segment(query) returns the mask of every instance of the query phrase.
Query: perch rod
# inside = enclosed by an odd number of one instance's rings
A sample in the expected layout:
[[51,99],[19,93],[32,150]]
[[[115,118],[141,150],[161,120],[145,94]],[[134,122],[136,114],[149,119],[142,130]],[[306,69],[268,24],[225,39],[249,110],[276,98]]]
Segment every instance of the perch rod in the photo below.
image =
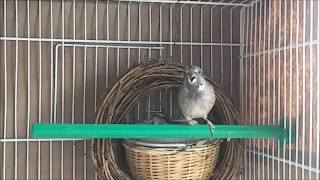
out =
[[[86,139],[97,138],[169,138],[211,138],[211,133],[209,127],[206,125],[197,125],[193,126],[187,125],[157,125],[135,124],[43,124],[35,123],[32,127],[32,138],[82,138]],[[289,134],[289,131],[280,126],[272,125],[215,125],[213,136],[213,138],[241,138],[245,139],[252,138],[258,138],[287,139]]]

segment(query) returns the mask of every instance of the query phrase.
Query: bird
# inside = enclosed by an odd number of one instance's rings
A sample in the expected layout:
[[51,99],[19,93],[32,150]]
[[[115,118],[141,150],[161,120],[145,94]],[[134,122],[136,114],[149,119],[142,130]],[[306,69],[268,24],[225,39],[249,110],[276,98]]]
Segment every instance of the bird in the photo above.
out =
[[214,105],[216,101],[216,96],[215,91],[213,86],[205,77],[201,68],[197,66],[190,66],[185,68],[184,75],[184,84],[179,88],[178,95],[178,104],[181,112],[184,118],[188,124],[193,125],[199,124],[195,119],[198,118],[203,118],[207,123],[211,131],[212,136],[213,134],[214,126],[210,120],[209,121],[207,117]]

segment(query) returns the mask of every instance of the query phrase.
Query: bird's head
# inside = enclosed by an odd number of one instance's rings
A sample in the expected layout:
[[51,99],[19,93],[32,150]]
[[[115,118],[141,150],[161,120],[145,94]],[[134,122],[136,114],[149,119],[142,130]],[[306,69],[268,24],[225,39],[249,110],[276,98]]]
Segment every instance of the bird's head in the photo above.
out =
[[193,86],[198,86],[196,87],[200,86],[204,79],[203,73],[202,69],[197,66],[191,66],[187,68],[186,67],[185,74],[185,83],[186,83]]

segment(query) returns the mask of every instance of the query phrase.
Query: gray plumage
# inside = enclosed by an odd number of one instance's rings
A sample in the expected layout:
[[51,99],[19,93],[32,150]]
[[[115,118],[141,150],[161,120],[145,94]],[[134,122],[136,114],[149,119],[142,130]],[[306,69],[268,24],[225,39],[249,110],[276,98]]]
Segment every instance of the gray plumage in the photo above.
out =
[[206,120],[208,124],[213,126],[211,122],[207,119],[207,115],[209,114],[215,103],[216,97],[214,89],[211,83],[206,80],[203,74],[203,72],[199,67],[195,66],[190,66],[192,67],[187,68],[184,75],[184,85],[179,89],[178,98],[178,103],[182,114],[188,123],[189,124],[194,125],[198,122],[192,119],[197,118],[202,118]]

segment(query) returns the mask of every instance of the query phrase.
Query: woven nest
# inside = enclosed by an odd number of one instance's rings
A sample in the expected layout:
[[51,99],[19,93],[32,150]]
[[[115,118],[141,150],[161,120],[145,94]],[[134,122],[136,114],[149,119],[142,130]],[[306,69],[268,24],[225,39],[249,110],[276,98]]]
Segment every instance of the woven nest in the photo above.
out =
[[168,179],[173,180],[207,180],[212,174],[217,162],[219,151],[220,143],[217,141],[206,145],[198,146],[192,146],[184,149],[172,147],[162,147],[158,148],[142,146],[130,143],[123,143],[126,150],[127,164],[128,162],[129,169],[134,178],[138,180],[164,180]]
[[[138,99],[153,91],[168,88],[179,87],[183,82],[183,73],[186,65],[169,61],[148,61],[137,66],[131,69],[116,81],[108,90],[101,103],[97,112],[95,123],[98,124],[125,123],[125,117],[127,112],[137,103]],[[108,139],[94,139],[92,142],[92,158],[99,174],[102,179],[111,180],[117,180],[130,179],[126,167],[124,151],[121,141]],[[242,153],[242,149],[238,146],[239,142],[235,140],[229,141],[231,142],[223,143],[221,149],[223,149],[219,156],[219,161],[212,176],[213,179],[238,179],[239,176]],[[208,79],[214,86],[217,98],[216,103],[213,110],[218,113],[223,121],[224,124],[236,124],[237,115],[236,110],[230,100],[226,97],[218,87],[211,79]]]

